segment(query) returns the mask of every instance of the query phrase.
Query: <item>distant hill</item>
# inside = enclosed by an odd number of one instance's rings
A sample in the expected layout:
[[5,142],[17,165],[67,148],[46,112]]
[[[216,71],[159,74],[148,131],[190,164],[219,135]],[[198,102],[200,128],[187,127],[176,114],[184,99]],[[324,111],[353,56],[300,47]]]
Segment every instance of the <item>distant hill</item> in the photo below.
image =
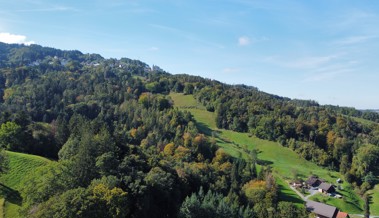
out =
[[362,111],[366,112],[374,112],[379,113],[379,109],[369,109],[365,110]]
[[[338,172],[345,177],[347,183],[356,184],[353,188],[363,193],[372,188],[379,173],[379,114],[371,111],[361,111],[354,108],[319,104],[312,100],[299,100],[270,94],[251,86],[226,84],[215,80],[189,75],[173,75],[156,66],[151,67],[142,61],[125,58],[117,59],[106,59],[97,54],[84,54],[79,51],[66,51],[34,45],[13,45],[0,43],[0,140],[2,147],[15,151],[39,155],[59,160],[55,165],[34,173],[22,194],[24,198],[22,211],[29,217],[73,217],[78,214],[88,217],[98,216],[105,217],[164,217],[197,217],[193,208],[200,208],[194,204],[211,205],[212,217],[251,217],[253,213],[260,217],[268,217],[271,212],[286,214],[276,201],[277,191],[272,174],[271,162],[259,162],[260,151],[252,149],[251,143],[268,141],[284,148],[301,159],[311,161],[325,169]],[[234,153],[230,156],[228,146],[235,146],[232,141],[243,143],[238,150],[245,148],[246,158],[240,158]],[[218,138],[223,131],[230,131],[233,137]],[[202,123],[200,119],[207,119],[208,127]],[[296,180],[298,173],[294,171],[292,178]],[[237,137],[244,132],[244,140]],[[249,136],[260,140],[248,140]],[[222,214],[226,209],[229,215]],[[255,165],[259,165],[259,174]],[[287,167],[284,162],[280,167]],[[178,111],[177,104],[182,106]]]

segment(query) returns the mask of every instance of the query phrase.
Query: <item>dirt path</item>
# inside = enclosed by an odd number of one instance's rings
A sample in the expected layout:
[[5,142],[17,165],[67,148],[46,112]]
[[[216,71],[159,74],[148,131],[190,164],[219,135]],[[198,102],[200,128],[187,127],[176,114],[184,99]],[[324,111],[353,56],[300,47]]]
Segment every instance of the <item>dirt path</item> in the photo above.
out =
[[302,198],[302,200],[306,201],[308,196],[306,197],[295,188],[293,186],[289,185],[290,188],[294,191],[295,191],[296,194]]

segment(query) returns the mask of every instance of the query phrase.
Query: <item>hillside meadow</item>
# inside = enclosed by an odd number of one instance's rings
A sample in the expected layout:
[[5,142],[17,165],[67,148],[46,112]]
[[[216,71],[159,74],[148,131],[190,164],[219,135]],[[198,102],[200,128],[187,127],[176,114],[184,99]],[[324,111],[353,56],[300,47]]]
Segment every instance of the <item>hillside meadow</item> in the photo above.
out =
[[19,191],[21,187],[22,181],[28,179],[28,174],[33,171],[37,168],[44,165],[49,164],[50,160],[39,156],[7,151],[7,153],[9,160],[9,170],[0,177],[0,217],[15,218],[19,217],[18,210],[22,203],[22,199],[20,195]]
[[[216,128],[215,117],[214,113],[205,110],[205,107],[198,103],[192,95],[184,95],[181,93],[169,93],[175,106],[182,110],[187,110],[193,115],[200,129],[204,133],[216,139],[219,146],[232,156],[236,158],[247,158],[247,151],[254,149],[258,149],[258,159],[264,164],[270,165],[273,169],[277,183],[280,188],[280,196],[282,200],[290,201],[294,203],[301,204],[302,200],[294,191],[289,188],[288,182],[292,180],[294,176],[306,180],[310,175],[314,174],[331,183],[335,183],[336,179],[343,178],[341,174],[334,171],[330,171],[302,158],[296,153],[290,149],[282,146],[279,143],[261,139],[251,136],[247,133],[241,133],[229,130],[220,129]],[[344,211],[355,214],[362,213],[363,201],[353,190],[350,184],[346,183],[342,184],[344,200],[338,199],[328,199],[324,201],[339,208]],[[372,205],[376,205],[377,199],[376,190],[373,199]],[[377,212],[375,208],[373,212]]]

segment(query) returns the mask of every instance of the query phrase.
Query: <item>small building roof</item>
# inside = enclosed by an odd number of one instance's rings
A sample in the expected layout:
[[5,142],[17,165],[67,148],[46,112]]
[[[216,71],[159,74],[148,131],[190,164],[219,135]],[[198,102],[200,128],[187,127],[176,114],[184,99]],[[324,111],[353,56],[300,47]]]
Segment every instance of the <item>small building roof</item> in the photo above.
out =
[[324,191],[328,191],[332,188],[334,188],[332,184],[323,182],[323,184],[322,182],[319,186],[319,189],[322,189]]
[[336,218],[348,218],[349,217],[348,213],[339,211]]
[[325,204],[309,200],[307,200],[306,204],[306,208],[307,210],[316,214],[320,216],[331,218],[335,218],[338,212],[338,209],[335,207]]
[[322,182],[318,179],[318,177],[311,176],[311,178],[310,176],[306,182],[307,184],[311,186],[318,185]]

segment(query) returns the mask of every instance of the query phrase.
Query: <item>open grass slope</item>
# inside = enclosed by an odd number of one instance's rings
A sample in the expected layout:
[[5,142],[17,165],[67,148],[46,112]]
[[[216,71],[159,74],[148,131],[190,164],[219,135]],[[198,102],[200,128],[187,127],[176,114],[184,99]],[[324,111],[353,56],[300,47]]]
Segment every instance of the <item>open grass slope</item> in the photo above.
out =
[[369,191],[370,199],[370,211],[372,215],[374,215],[379,216],[379,184],[377,184],[374,188],[374,189]]
[[37,168],[41,166],[45,165],[51,161],[47,159],[39,156],[7,151],[8,156],[9,160],[9,170],[5,174],[1,175],[0,180],[0,198],[5,199],[1,207],[0,205],[0,210],[3,209],[0,216],[13,218],[15,217],[19,217],[18,210],[22,203],[22,199],[19,192],[21,181],[22,181],[28,178],[28,174],[33,171]]
[[5,200],[6,199],[2,198],[0,200],[0,218],[3,218],[4,216],[4,206]]
[[[184,95],[180,93],[172,93],[170,94],[175,106],[182,110],[186,110],[192,113],[198,124],[200,130],[207,135],[215,137],[219,146],[223,148],[227,152],[234,157],[241,158],[245,158],[247,155],[246,151],[253,149],[257,149],[259,153],[258,157],[261,163],[273,166],[274,174],[281,191],[280,196],[282,200],[298,203],[302,201],[293,190],[288,187],[288,181],[292,179],[294,175],[306,179],[310,174],[315,174],[331,183],[335,183],[336,179],[342,176],[337,172],[330,171],[302,158],[296,153],[288,148],[282,146],[275,142],[259,139],[255,137],[251,137],[246,133],[240,133],[228,130],[217,129],[215,122],[215,114],[208,111],[194,99],[192,95]],[[345,201],[340,200],[338,201],[330,200],[329,204],[336,206],[345,212],[354,213],[358,213],[362,212],[363,202],[353,190],[349,184],[345,183],[342,186],[346,196]]]
[[363,205],[363,202],[361,202],[361,199],[356,197],[356,195],[352,190],[352,188],[350,184],[346,184],[342,190],[337,190],[337,192],[343,196],[343,199],[339,199],[325,195],[320,193],[312,196],[309,199],[335,206],[340,210],[345,211],[343,212],[348,212],[351,214],[361,214],[363,213],[362,209]]

